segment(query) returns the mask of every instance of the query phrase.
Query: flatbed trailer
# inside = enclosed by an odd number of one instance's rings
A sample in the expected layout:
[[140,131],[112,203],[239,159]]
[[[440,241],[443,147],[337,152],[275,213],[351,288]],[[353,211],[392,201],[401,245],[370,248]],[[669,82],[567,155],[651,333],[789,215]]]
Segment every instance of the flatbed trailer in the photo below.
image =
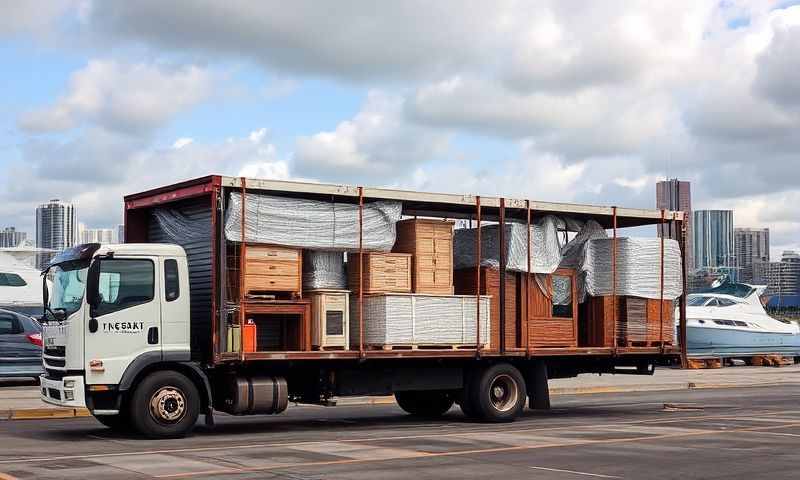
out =
[[[193,382],[199,396],[197,407],[211,424],[214,409],[236,414],[279,413],[289,400],[327,405],[336,396],[395,394],[401,407],[413,414],[437,416],[457,402],[467,415],[489,421],[511,421],[524,406],[526,397],[531,408],[549,408],[547,380],[589,373],[652,374],[656,364],[686,362],[685,294],[679,297],[680,322],[677,345],[662,342],[656,345],[634,346],[626,345],[551,347],[537,346],[527,313],[520,327],[524,338],[511,346],[505,335],[506,317],[505,287],[499,289],[499,335],[488,346],[481,338],[481,314],[476,314],[475,344],[449,348],[371,349],[364,342],[363,287],[353,298],[359,313],[349,320],[357,327],[348,348],[337,350],[313,350],[307,341],[300,342],[301,347],[276,351],[245,348],[245,334],[229,339],[231,325],[245,326],[249,312],[263,307],[263,302],[249,300],[241,293],[232,299],[227,287],[231,274],[244,278],[247,241],[231,242],[225,238],[225,216],[232,192],[241,195],[242,241],[245,237],[245,199],[250,195],[265,195],[350,204],[358,207],[358,244],[353,253],[364,253],[362,226],[364,205],[377,201],[400,201],[403,216],[466,221],[477,229],[475,274],[480,285],[481,225],[498,224],[501,246],[507,221],[531,225],[542,215],[559,215],[582,221],[594,220],[613,234],[612,282],[615,288],[611,297],[616,311],[616,241],[619,229],[647,225],[669,225],[670,231],[679,232],[681,251],[685,248],[684,212],[568,204],[499,197],[429,193],[354,186],[253,179],[212,175],[125,196],[125,244],[177,243],[185,250],[189,288],[189,347],[185,357],[163,354],[156,360],[145,362],[130,361],[119,382],[99,391],[95,383],[107,384],[109,380],[84,379],[86,403],[101,422],[119,428],[138,414],[134,399],[147,378],[163,370],[184,376]],[[153,219],[155,209],[171,208],[193,227],[208,233],[178,242]],[[156,418],[155,427],[135,422],[137,429],[153,437],[185,434],[189,426]],[[666,329],[672,329],[672,313],[661,307],[661,340]],[[504,248],[500,248],[499,283],[505,286],[506,269]],[[120,253],[101,249],[94,254],[106,259]],[[526,309],[533,282],[524,281]],[[663,303],[664,265],[662,240],[661,294]],[[83,363],[87,372],[95,359],[86,358]],[[481,294],[476,292],[475,309],[479,309]],[[685,286],[685,261],[682,255],[682,274]],[[54,399],[43,393],[43,399],[54,403]],[[528,241],[528,266],[532,254]],[[617,331],[616,312],[612,331]],[[352,257],[363,263],[362,254]],[[186,395],[179,400],[188,404]]]

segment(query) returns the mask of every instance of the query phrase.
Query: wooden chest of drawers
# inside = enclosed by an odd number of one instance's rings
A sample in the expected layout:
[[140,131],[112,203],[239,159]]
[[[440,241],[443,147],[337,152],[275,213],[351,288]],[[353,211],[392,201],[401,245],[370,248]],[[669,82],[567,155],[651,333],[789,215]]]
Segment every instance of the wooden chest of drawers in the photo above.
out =
[[245,295],[252,294],[278,292],[289,292],[299,296],[301,291],[302,254],[300,249],[274,246],[254,245],[247,245],[244,285],[243,291]]
[[[412,285],[411,274],[412,255],[401,253],[364,253],[363,263],[364,267],[363,284],[363,294],[392,292],[405,293],[410,293]],[[348,258],[348,287],[357,296],[359,289],[359,254],[350,254]]]
[[453,230],[454,222],[441,220],[419,219],[409,219],[396,223],[397,238],[393,251],[412,254],[413,258],[412,275],[412,291],[416,293],[452,295],[454,291],[453,284]]

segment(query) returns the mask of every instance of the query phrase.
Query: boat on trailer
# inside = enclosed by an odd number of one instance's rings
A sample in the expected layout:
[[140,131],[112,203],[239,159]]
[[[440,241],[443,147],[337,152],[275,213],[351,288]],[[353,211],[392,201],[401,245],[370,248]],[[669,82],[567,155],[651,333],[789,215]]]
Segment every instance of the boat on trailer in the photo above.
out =
[[739,283],[724,283],[687,296],[687,345],[689,356],[711,356],[740,357],[768,354],[776,354],[800,356],[800,327],[795,323],[773,318],[766,312],[760,298],[766,287]]

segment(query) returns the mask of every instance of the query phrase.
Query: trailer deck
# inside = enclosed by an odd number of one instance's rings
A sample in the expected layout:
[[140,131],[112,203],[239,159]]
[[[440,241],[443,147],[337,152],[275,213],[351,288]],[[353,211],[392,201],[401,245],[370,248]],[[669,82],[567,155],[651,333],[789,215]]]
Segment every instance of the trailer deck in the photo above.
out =
[[[683,251],[685,247],[685,212],[546,202],[502,197],[432,193],[354,186],[255,179],[212,175],[131,195],[125,196],[125,242],[152,242],[160,239],[149,223],[148,216],[151,209],[170,204],[186,205],[187,211],[209,224],[208,238],[200,244],[184,246],[192,261],[203,266],[192,271],[193,319],[192,349],[205,352],[201,360],[211,364],[264,360],[350,360],[416,358],[530,357],[581,356],[611,357],[626,356],[680,356],[685,362],[685,293],[680,298],[680,324],[678,345],[591,347],[534,347],[526,334],[524,349],[506,346],[504,289],[500,289],[500,343],[486,348],[481,344],[479,319],[477,341],[474,348],[398,350],[374,350],[366,348],[362,337],[358,343],[359,349],[315,351],[310,349],[282,351],[226,352],[222,341],[227,300],[221,283],[226,274],[226,265],[221,265],[219,252],[226,247],[223,222],[227,193],[236,191],[243,195],[258,193],[308,199],[329,200],[357,204],[361,212],[366,201],[393,200],[403,202],[402,215],[466,220],[480,228],[482,222],[496,222],[502,227],[508,219],[526,223],[530,227],[535,217],[553,214],[562,215],[581,220],[595,220],[604,228],[612,230],[614,240],[620,228],[671,223],[682,234],[678,240]],[[502,285],[506,274],[503,249],[501,249],[500,275]],[[240,321],[243,325],[248,304],[240,302]],[[358,321],[359,333],[364,334],[360,308]],[[663,299],[663,242],[662,238],[661,278]],[[674,327],[666,322],[661,311],[662,329]],[[194,302],[196,298],[208,295],[208,302]],[[686,277],[685,256],[682,260],[684,286]],[[477,234],[477,251],[481,253],[481,237]],[[245,258],[246,243],[242,243],[240,257]],[[612,266],[616,266],[616,241],[614,247]],[[613,284],[616,285],[616,270],[612,269]],[[526,301],[529,281],[525,281]],[[359,253],[364,251],[359,239]],[[499,228],[502,243],[503,228]],[[245,214],[242,201],[242,219]],[[529,266],[531,253],[528,248]],[[363,301],[359,292],[358,301]]]

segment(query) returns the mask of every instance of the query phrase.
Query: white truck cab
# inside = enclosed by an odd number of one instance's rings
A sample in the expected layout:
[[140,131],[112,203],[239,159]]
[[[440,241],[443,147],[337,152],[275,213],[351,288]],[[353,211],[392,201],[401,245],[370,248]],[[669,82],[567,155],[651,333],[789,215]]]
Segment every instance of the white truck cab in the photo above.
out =
[[[196,390],[208,383],[202,371],[190,362],[189,280],[186,254],[181,246],[162,244],[124,244],[114,245],[84,244],[65,251],[54,258],[45,274],[45,311],[43,337],[43,362],[46,373],[41,377],[41,397],[45,402],[66,407],[87,407],[103,424],[121,426],[130,424],[150,436],[170,436],[178,431],[181,423],[196,421],[200,404]],[[129,415],[123,410],[132,401],[143,401],[154,415],[144,416],[156,422],[152,425],[136,421],[139,415]],[[140,395],[141,387],[155,376],[159,378]]]

